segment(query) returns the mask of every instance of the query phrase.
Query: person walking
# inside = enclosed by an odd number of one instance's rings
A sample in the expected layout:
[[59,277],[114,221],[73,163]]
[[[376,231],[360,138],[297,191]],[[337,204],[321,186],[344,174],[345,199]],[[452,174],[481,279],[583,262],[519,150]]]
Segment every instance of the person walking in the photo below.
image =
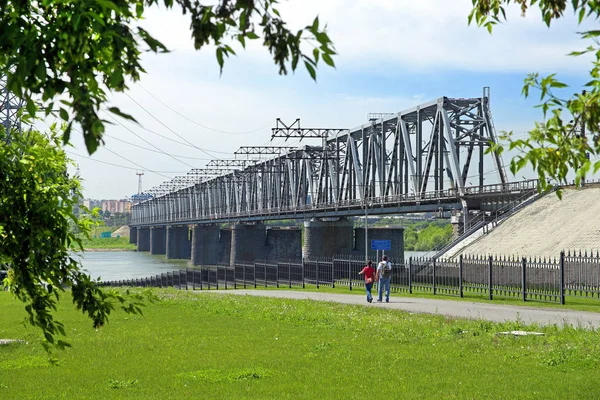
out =
[[365,285],[367,296],[367,302],[371,303],[373,299],[371,292],[374,281],[375,270],[372,266],[372,261],[368,261],[367,265],[359,272],[359,275],[364,275]]
[[386,302],[389,303],[390,283],[391,279],[392,269],[391,263],[387,260],[387,256],[383,255],[381,262],[378,263],[375,280],[378,284],[378,302],[382,302],[383,289],[385,289]]

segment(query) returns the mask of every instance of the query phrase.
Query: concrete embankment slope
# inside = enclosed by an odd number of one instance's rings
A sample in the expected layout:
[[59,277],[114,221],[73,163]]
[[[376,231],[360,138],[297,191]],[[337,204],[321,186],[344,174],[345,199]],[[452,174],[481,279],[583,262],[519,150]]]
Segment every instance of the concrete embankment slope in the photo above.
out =
[[489,233],[465,248],[458,254],[538,256],[557,257],[561,250],[595,250],[600,249],[600,186],[577,189],[564,189],[562,201],[553,193],[546,195],[509,218]]

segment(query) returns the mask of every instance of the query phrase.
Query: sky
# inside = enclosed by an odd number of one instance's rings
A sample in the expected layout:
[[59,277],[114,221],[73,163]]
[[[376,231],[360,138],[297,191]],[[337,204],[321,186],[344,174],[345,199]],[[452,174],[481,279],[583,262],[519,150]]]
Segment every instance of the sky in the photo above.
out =
[[[189,20],[178,11],[152,8],[140,24],[173,51],[167,54],[144,53],[143,65],[147,72],[140,81],[131,85],[129,93],[109,95],[110,104],[136,117],[139,125],[122,120],[106,127],[105,145],[89,157],[79,134],[74,136],[68,153],[79,166],[86,198],[105,199],[127,198],[138,192],[138,172],[143,171],[142,186],[146,190],[194,168],[202,168],[211,158],[231,159],[235,150],[242,146],[293,144],[269,139],[276,118],[289,123],[300,117],[302,127],[351,128],[367,122],[367,114],[375,112],[397,112],[440,97],[480,97],[484,86],[491,87],[491,107],[496,131],[512,131],[521,136],[544,116],[534,106],[540,98],[535,93],[527,100],[520,93],[527,73],[558,73],[558,78],[571,85],[571,91],[580,90],[590,67],[589,59],[570,57],[567,53],[588,46],[575,33],[582,30],[571,13],[548,28],[542,23],[538,10],[533,9],[524,18],[517,7],[509,8],[508,22],[496,27],[492,36],[485,29],[467,25],[471,0],[289,0],[278,7],[293,30],[311,24],[316,15],[325,24],[338,52],[335,69],[320,64],[316,83],[302,67],[288,76],[280,76],[267,50],[254,40],[246,49],[234,46],[238,55],[227,60],[221,75],[212,47],[195,51],[189,33]],[[525,171],[512,180],[535,176]]]

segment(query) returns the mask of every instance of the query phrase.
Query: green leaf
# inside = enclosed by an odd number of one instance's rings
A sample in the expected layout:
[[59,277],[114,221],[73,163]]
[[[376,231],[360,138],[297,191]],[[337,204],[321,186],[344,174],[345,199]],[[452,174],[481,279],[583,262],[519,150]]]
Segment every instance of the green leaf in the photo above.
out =
[[318,48],[314,48],[313,50],[313,54],[315,63],[317,63],[319,59],[319,50]]
[[252,40],[260,38],[259,37],[255,32],[251,31],[246,33],[246,37],[247,37]]
[[61,107],[59,111],[59,114],[62,120],[67,121],[69,121],[69,116],[68,111]]
[[324,62],[328,65],[332,67],[335,67],[334,62],[330,55],[325,53],[322,56]]
[[125,119],[132,121],[136,123],[137,123],[137,120],[132,116],[128,114],[123,112],[117,107],[109,107],[108,110],[109,111],[114,114]]
[[313,80],[317,81],[316,80],[316,72],[314,67],[307,61],[305,61],[305,66]]

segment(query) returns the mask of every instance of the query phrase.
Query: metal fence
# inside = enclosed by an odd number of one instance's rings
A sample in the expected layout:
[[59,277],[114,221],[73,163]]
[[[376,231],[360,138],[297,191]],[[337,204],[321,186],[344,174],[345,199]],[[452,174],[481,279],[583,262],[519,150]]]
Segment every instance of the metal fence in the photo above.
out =
[[[583,252],[561,252],[557,258],[546,258],[461,256],[452,260],[429,258],[411,258],[406,262],[395,263],[392,258],[393,271],[391,282],[391,292],[424,293],[461,297],[468,295],[485,297],[491,300],[495,298],[519,298],[525,301],[540,301],[564,304],[566,296],[600,299],[600,254]],[[173,287],[180,289],[195,290],[230,289],[267,287],[304,288],[308,285],[319,287],[347,287],[351,289],[364,287],[364,281],[358,274],[364,266],[364,259],[353,256],[335,256],[330,258],[277,261],[257,260],[253,262],[238,263],[233,266],[223,264],[207,267],[169,272],[147,278],[102,282],[104,286]]]

